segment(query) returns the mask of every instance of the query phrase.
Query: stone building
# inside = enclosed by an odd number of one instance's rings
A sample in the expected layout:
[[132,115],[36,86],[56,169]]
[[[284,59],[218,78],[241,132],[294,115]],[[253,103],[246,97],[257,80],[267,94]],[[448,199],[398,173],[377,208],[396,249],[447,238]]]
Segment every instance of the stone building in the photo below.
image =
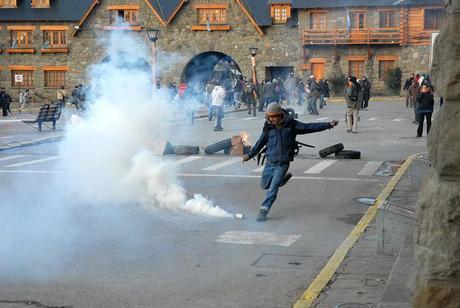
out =
[[[286,75],[291,71],[301,78],[313,74],[320,78],[327,78],[333,74],[367,75],[374,84],[374,89],[382,89],[385,72],[391,67],[401,67],[404,75],[414,72],[428,73],[430,58],[430,44],[432,33],[439,30],[444,19],[443,0],[349,0],[345,1],[291,0],[87,0],[72,1],[58,0],[0,0],[0,84],[15,96],[16,89],[29,88],[53,98],[55,88],[63,85],[68,88],[87,81],[86,73],[89,66],[108,58],[104,47],[109,33],[128,32],[145,40],[146,47],[150,44],[143,30],[150,28],[162,29],[157,45],[159,73],[164,84],[170,81],[188,82],[201,72],[201,80],[209,79],[218,63],[223,63],[244,75],[252,76],[253,70],[249,48],[258,48],[255,65],[258,80]],[[177,55],[173,63],[162,65],[162,55]],[[147,66],[151,59],[144,59]]]

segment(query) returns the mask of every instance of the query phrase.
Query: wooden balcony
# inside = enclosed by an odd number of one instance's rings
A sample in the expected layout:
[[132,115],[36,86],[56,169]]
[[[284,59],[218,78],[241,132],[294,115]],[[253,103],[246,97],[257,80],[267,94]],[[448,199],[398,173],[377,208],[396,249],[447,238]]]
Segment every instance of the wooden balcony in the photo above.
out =
[[376,28],[354,29],[347,30],[347,29],[336,29],[308,29],[304,30],[303,39],[303,45],[358,45],[356,44],[365,45],[373,45],[384,44],[397,45],[401,44],[400,28]]

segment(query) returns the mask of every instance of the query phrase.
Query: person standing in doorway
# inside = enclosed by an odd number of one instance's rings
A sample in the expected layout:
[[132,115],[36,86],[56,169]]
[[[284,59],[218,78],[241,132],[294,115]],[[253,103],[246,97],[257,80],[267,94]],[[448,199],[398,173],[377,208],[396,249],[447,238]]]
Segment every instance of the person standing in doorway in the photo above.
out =
[[431,121],[434,105],[434,98],[431,90],[428,85],[424,84],[421,88],[421,92],[417,95],[416,99],[417,105],[418,127],[417,132],[417,137],[422,137],[424,120],[426,117],[427,125],[426,133],[428,135],[431,125]]
[[217,80],[211,94],[211,100],[212,104],[213,112],[216,116],[216,120],[215,124],[214,131],[222,131],[223,129],[221,123],[222,123],[222,119],[224,115],[224,105],[226,94],[226,92],[220,81],[221,80]]
[[310,123],[303,123],[295,120],[292,114],[281,108],[281,104],[273,103],[267,107],[266,116],[266,120],[260,137],[255,145],[248,154],[243,156],[243,163],[259,154],[266,145],[266,163],[262,175],[261,184],[262,188],[266,190],[266,196],[260,207],[257,221],[261,222],[266,221],[267,215],[276,199],[279,188],[285,185],[292,176],[292,174],[287,172],[290,166],[290,162],[294,160],[295,150],[297,146],[296,139],[297,135],[317,132],[333,128],[339,123],[336,119],[330,122]]

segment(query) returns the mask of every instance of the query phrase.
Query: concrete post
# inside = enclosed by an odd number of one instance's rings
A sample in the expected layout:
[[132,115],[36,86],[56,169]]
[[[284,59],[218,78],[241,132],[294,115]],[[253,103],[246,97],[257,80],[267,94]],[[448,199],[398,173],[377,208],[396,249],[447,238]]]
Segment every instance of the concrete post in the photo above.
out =
[[419,207],[415,249],[416,265],[415,293],[413,297],[413,307],[421,308],[436,307],[459,307],[460,299],[460,31],[460,0],[445,0],[447,11],[447,23],[436,40],[432,70],[432,75],[435,87],[444,98],[444,105],[438,113],[428,137],[428,146],[432,167],[421,191],[419,197]]

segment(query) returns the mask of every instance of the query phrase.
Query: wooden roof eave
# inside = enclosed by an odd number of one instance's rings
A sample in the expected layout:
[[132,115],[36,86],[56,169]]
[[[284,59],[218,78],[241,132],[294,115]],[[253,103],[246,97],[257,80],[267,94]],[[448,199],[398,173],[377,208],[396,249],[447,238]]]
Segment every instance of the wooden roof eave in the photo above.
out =
[[255,28],[257,32],[258,32],[260,36],[264,36],[264,33],[261,28],[257,23],[253,17],[248,11],[243,4],[242,4],[240,0],[234,0],[238,3],[242,10],[249,19],[251,23]]
[[166,22],[165,25],[168,25],[177,14],[180,9],[181,9],[183,5],[187,0],[182,0],[176,8],[172,15],[169,18]]
[[148,0],[144,0],[146,4],[147,4],[159,21],[160,23],[163,27],[166,26],[167,22],[163,20],[163,19],[158,13]]
[[74,30],[71,35],[74,36],[76,36],[80,30],[81,27],[95,7],[96,5],[100,4],[100,1],[98,0],[94,0],[91,5],[80,20],[79,21],[77,27],[79,28],[74,29]]

